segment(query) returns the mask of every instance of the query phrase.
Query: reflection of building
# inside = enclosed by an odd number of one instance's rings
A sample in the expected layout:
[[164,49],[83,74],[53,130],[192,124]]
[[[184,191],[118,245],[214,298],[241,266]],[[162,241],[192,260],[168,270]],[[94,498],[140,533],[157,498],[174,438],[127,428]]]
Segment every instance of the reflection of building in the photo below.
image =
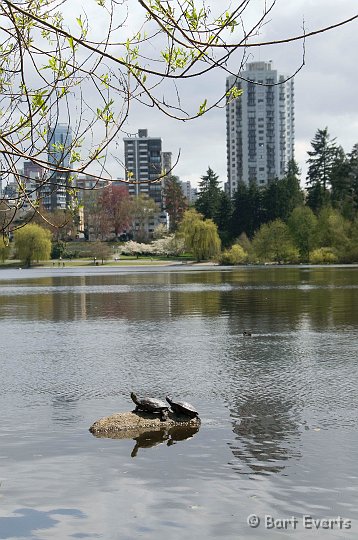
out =
[[260,185],[266,185],[271,179],[280,178],[284,175],[288,163],[294,156],[294,86],[293,79],[285,82],[285,76],[272,69],[271,62],[254,62],[247,64],[246,69],[239,74],[239,78],[232,76],[227,78],[227,90],[235,86],[243,90],[243,94],[239,98],[228,103],[226,107],[227,144],[228,192],[232,195],[236,190],[239,182],[249,183],[254,182]]
[[260,388],[255,388],[255,394],[246,395],[246,403],[239,404],[232,403],[230,407],[230,414],[232,418],[233,431],[237,439],[230,445],[233,455],[239,459],[239,472],[246,474],[260,474],[277,473],[283,470],[292,456],[289,450],[289,445],[293,437],[298,437],[297,423],[290,414],[294,404],[273,396],[269,400],[266,395],[260,395]]
[[65,209],[70,203],[70,197],[66,189],[69,185],[70,173],[62,168],[69,168],[70,164],[70,157],[72,140],[72,136],[70,126],[65,124],[58,124],[53,128],[49,126],[48,135],[48,162],[51,168],[48,173],[48,181],[46,185],[46,192],[44,193],[43,204],[47,210]]

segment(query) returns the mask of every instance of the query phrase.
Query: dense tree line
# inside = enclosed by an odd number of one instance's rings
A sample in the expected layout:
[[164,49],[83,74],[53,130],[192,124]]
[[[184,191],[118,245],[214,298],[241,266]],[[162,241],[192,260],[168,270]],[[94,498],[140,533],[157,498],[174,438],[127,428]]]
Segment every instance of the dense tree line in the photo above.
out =
[[[358,262],[358,143],[348,155],[330,136],[326,128],[317,132],[312,141],[312,148],[308,153],[308,167],[305,191],[300,187],[298,166],[294,161],[289,162],[285,176],[281,179],[274,179],[263,188],[254,183],[240,183],[232,199],[221,187],[218,176],[210,167],[201,179],[199,195],[194,208],[189,209],[178,180],[174,177],[168,178],[163,189],[164,205],[171,217],[171,231],[166,231],[165,225],[159,227],[148,252],[154,253],[177,254],[183,250],[191,253],[198,261],[214,257],[225,264],[276,262],[281,263],[311,262],[315,263]],[[142,196],[132,199],[125,188],[113,184],[98,192],[89,192],[88,198],[84,200],[87,225],[95,242],[96,257],[102,261],[108,257],[108,246],[104,246],[102,241],[111,237],[119,239],[124,232],[130,231],[135,240],[146,244],[131,243],[142,251],[148,242],[147,225],[158,209],[152,199]],[[33,259],[46,259],[49,255],[50,237],[58,251],[51,255],[57,257],[64,254],[60,252],[64,235],[70,236],[77,227],[69,213],[61,211],[51,216],[51,224],[44,210],[41,214],[41,224],[48,232],[34,224],[18,231],[15,236],[15,245],[18,257],[22,259],[26,265],[30,265]],[[0,246],[0,258],[4,261],[9,255],[9,247],[4,241]]]
[[[240,183],[231,200],[220,186],[218,177],[210,167],[199,183],[200,192],[195,207],[206,219],[211,219],[216,225],[224,248],[240,245],[246,254],[246,259],[256,262],[265,261],[295,262],[299,261],[326,262],[352,262],[358,259],[358,143],[348,155],[330,136],[327,128],[317,131],[311,142],[312,147],[308,154],[308,168],[305,191],[300,186],[298,165],[293,161],[289,162],[285,176],[281,179],[274,179],[264,187],[260,187],[255,183]],[[226,249],[224,259],[228,261],[236,259],[230,249]],[[242,262],[242,253],[235,248],[237,262]]]

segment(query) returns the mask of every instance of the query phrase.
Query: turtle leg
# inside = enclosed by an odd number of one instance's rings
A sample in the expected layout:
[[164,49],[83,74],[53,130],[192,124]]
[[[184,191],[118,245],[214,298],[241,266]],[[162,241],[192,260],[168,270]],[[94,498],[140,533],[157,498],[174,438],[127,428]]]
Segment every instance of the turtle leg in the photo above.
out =
[[135,413],[139,411],[139,407],[138,404],[132,412],[133,413]]

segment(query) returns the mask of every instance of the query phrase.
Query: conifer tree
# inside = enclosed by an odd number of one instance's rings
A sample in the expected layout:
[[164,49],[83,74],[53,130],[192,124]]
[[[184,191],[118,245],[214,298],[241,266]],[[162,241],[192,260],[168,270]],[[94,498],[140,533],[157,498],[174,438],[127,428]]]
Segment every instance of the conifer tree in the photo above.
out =
[[335,143],[335,139],[331,139],[327,127],[322,130],[318,129],[311,143],[313,149],[308,152],[309,157],[308,162],[307,185],[308,197],[307,202],[312,210],[317,211],[328,204],[330,199],[329,190],[331,183],[331,179],[332,171],[337,154],[338,149]]
[[219,209],[221,195],[222,191],[219,184],[218,177],[209,166],[206,175],[203,175],[199,184],[199,194],[195,206],[198,212],[208,219],[212,219],[215,223]]

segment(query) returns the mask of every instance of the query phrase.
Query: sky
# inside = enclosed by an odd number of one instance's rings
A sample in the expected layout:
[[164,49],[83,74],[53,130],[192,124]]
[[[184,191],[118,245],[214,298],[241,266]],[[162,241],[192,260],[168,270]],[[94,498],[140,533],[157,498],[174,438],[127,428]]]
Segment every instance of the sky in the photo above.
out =
[[[305,183],[307,152],[316,131],[327,126],[331,137],[335,137],[346,152],[350,152],[354,144],[358,142],[358,63],[357,59],[358,43],[358,19],[351,23],[336,29],[308,38],[305,45],[305,65],[295,78],[295,157],[301,169],[301,185]],[[133,106],[125,129],[134,133],[141,128],[147,128],[150,136],[162,137],[164,151],[171,151],[175,159],[180,150],[180,159],[174,172],[182,180],[190,180],[195,187],[209,166],[218,174],[221,182],[226,182],[226,138],[225,109],[216,109],[191,122],[180,122],[171,120],[148,108]],[[278,39],[302,33],[303,20],[307,32],[334,24],[358,13],[358,0],[286,0],[278,2],[258,39],[263,40]],[[265,61],[272,60],[273,68],[282,73],[292,74],[302,63],[302,41],[297,43],[255,48],[250,51],[249,61]],[[219,70],[204,79],[196,79],[181,88],[182,98],[189,104],[200,104],[206,96],[209,101],[225,90],[226,73]],[[253,7],[257,4],[257,14],[261,13],[261,2],[254,0]],[[122,145],[118,142],[118,152],[122,153]],[[123,176],[120,171],[116,176]]]
[[[301,185],[305,184],[307,151],[317,130],[327,127],[331,136],[349,153],[358,141],[358,64],[357,60],[358,42],[358,19],[347,25],[307,38],[305,45],[305,65],[295,77],[295,157],[301,170]],[[139,129],[147,129],[150,136],[163,138],[163,150],[172,152],[174,162],[180,153],[180,159],[172,172],[183,181],[189,180],[195,187],[210,166],[219,177],[220,182],[226,182],[226,119],[225,108],[216,108],[191,121],[180,121],[167,117],[159,111],[132,101],[128,118],[123,127],[124,135],[137,133]],[[274,8],[266,19],[259,35],[251,39],[256,42],[277,40],[302,34],[304,29],[308,32],[332,25],[358,14],[358,0],[249,0],[243,23],[246,29],[261,17],[264,5],[274,3]],[[227,74],[223,69],[216,69],[205,75],[179,82],[176,89],[172,83],[161,84],[156,90],[159,97],[164,96],[166,100],[175,99],[178,94],[185,109],[197,114],[200,105],[206,98],[209,105],[224,94]],[[284,74],[292,75],[303,62],[303,44],[301,40],[291,43],[250,48],[247,52],[247,61],[272,61],[273,68]],[[79,0],[69,0],[63,4],[63,12],[71,31],[79,31],[76,18],[79,13],[85,13],[91,26],[91,35],[87,39],[103,40],[105,33],[105,10],[99,7],[97,1]],[[125,43],[126,36],[138,30],[143,12],[138,2],[124,0],[115,3],[119,25],[113,37]],[[112,179],[124,177],[124,144],[120,133],[110,148],[111,154],[106,161],[106,168]],[[93,114],[99,105],[98,89],[88,86],[76,87],[85,100],[87,109]],[[160,52],[163,45],[160,36],[145,42],[144,54],[149,58],[161,58]],[[210,5],[213,13],[230,5],[230,0],[205,0],[205,6]],[[242,58],[241,53],[231,58],[228,67],[234,74],[239,71]],[[92,151],[98,133],[96,129],[88,130],[87,150]],[[83,109],[70,109],[72,129],[82,116]],[[242,33],[239,27],[229,38],[235,42],[241,39]],[[114,47],[112,51],[117,57],[124,53]],[[119,73],[118,64],[112,64],[113,73]],[[120,106],[120,95],[115,97],[115,105]],[[40,70],[41,76],[50,72]],[[67,122],[66,118],[60,118],[60,122]],[[105,62],[98,69],[105,69]],[[88,171],[97,174],[98,170]]]

